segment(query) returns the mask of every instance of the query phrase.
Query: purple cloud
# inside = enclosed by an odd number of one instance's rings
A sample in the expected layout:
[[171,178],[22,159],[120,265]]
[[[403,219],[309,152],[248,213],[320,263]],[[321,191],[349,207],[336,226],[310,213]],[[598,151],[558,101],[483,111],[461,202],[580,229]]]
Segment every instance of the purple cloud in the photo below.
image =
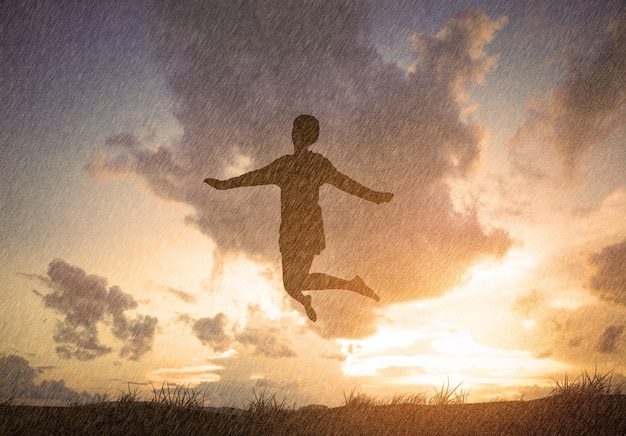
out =
[[58,321],[57,329],[53,337],[58,345],[56,349],[58,355],[67,359],[91,360],[112,352],[112,348],[99,342],[98,325],[108,320],[112,321],[111,333],[125,343],[120,352],[121,356],[133,360],[137,360],[151,349],[158,321],[156,317],[140,315],[130,320],[125,312],[136,308],[137,304],[131,295],[123,293],[118,286],[107,287],[107,280],[102,277],[88,274],[79,267],[70,265],[61,259],[56,259],[49,263],[47,277],[39,277],[53,291],[42,296],[44,305],[62,315],[63,319]]

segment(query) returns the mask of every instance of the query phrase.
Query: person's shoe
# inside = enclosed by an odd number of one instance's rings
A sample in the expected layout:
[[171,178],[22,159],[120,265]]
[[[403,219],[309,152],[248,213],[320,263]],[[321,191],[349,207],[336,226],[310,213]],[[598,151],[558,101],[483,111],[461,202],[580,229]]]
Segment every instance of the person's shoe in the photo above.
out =
[[307,316],[312,322],[316,322],[317,316],[315,311],[312,307],[311,302],[312,302],[312,298],[310,295],[306,295],[305,298],[304,308],[305,308]]
[[355,292],[367,297],[374,299],[375,301],[379,301],[380,297],[370,288],[366,285],[362,278],[356,275],[352,282]]

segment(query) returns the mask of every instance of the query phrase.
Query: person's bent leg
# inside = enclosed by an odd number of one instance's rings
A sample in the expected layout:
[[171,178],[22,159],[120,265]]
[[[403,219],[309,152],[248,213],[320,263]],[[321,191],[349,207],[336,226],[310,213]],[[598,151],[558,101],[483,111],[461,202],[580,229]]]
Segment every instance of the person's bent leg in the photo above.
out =
[[310,295],[304,295],[301,291],[306,289],[303,285],[313,260],[313,255],[309,255],[297,253],[297,254],[287,252],[282,254],[283,278],[284,287],[288,294],[303,305],[309,318],[314,322],[316,321],[316,314],[311,304],[312,298]]
[[355,276],[353,280],[347,280],[322,273],[309,273],[312,263],[314,255],[312,254],[297,252],[287,252],[282,253],[283,275],[283,281],[285,289],[290,296],[299,302],[304,306],[308,316],[312,321],[316,321],[316,314],[311,305],[312,297],[309,295],[304,295],[302,291],[307,290],[348,290],[373,299],[376,301],[380,300],[379,296],[370,288],[366,284],[359,276]]
[[322,273],[308,273],[304,278],[302,282],[302,289],[307,290],[329,290],[327,289],[347,290],[350,286],[350,281]]
[[307,290],[326,290],[330,289],[337,290],[348,290],[373,299],[379,302],[380,298],[373,290],[367,286],[363,280],[358,276],[351,280],[347,280],[339,278],[322,273],[309,273],[304,279],[302,283],[302,289]]

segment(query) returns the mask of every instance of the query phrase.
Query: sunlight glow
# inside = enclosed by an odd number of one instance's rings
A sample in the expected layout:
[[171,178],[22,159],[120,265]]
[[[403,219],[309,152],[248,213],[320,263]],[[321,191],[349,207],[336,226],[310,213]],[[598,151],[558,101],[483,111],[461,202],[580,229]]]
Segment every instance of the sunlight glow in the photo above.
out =
[[342,368],[344,375],[351,377],[385,377],[385,383],[399,385],[430,385],[448,377],[457,383],[462,381],[468,387],[475,384],[510,385],[518,384],[521,379],[536,378],[541,379],[540,375],[562,370],[563,366],[558,362],[547,359],[535,359],[530,351],[514,350],[501,350],[478,344],[467,332],[446,333],[435,339],[417,339],[402,350],[383,350],[380,346],[372,347],[368,340],[358,341],[360,346],[352,346]]
[[[215,275],[203,283],[202,291],[198,297],[199,304],[189,309],[189,313],[196,318],[215,315],[214,311],[217,306],[221,312],[229,314],[228,318],[230,322],[241,325],[246,325],[251,316],[262,313],[264,318],[274,321],[293,316],[293,310],[286,306],[286,295],[282,287],[281,277],[270,265],[259,263],[242,256],[221,258],[222,265]],[[209,307],[212,311],[206,311]]]
[[386,351],[396,348],[404,348],[410,346],[419,340],[429,339],[436,336],[436,332],[422,331],[413,331],[409,330],[393,329],[389,327],[383,327],[375,334],[365,340],[359,341],[340,339],[336,341],[342,345],[342,353],[347,354],[354,353],[356,349],[361,353],[369,354]]
[[538,259],[531,253],[517,249],[512,249],[504,258],[497,261],[488,261],[480,263],[469,269],[466,274],[469,279],[469,283],[463,287],[469,287],[473,285],[485,284],[488,285],[512,283],[524,278],[526,274],[538,265]]
[[221,354],[219,357],[222,358],[230,358],[235,356],[239,354],[235,349],[229,349]]
[[191,366],[176,368],[162,368],[152,371],[147,374],[147,378],[150,382],[161,383],[165,380],[174,384],[187,384],[196,385],[203,382],[217,382],[222,378],[214,372],[224,370],[224,366],[214,365],[202,365],[200,366]]
[[548,375],[565,370],[565,365],[549,358],[539,359],[530,351],[509,346],[501,348],[480,343],[493,337],[495,343],[502,343],[503,336],[510,332],[509,344],[513,344],[521,332],[535,329],[535,320],[515,318],[514,297],[529,288],[527,281],[539,262],[539,258],[525,249],[512,249],[503,259],[482,262],[469,269],[464,284],[437,298],[406,303],[387,308],[388,318],[394,320],[390,325],[380,328],[376,334],[363,340],[338,340],[346,359],[341,363],[344,376],[372,380],[373,385],[413,386],[420,385],[439,385],[447,380],[453,384],[463,383],[464,388],[479,386],[486,389],[502,386],[515,386],[523,384],[545,385]]
[[589,294],[585,295],[582,295],[578,298],[557,298],[550,300],[549,307],[557,309],[561,309],[574,310],[587,304],[590,304],[597,300],[597,298]]
[[497,350],[491,349],[475,342],[467,332],[458,332],[446,336],[431,342],[432,349],[444,354],[460,356],[465,356],[482,354],[489,355],[494,355],[498,354]]

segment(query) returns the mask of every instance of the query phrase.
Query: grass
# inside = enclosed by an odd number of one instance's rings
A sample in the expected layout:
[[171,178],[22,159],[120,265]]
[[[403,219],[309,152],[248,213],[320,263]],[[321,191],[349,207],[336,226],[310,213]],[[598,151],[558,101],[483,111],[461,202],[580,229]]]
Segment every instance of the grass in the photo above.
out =
[[343,403],[344,407],[349,408],[360,408],[373,407],[381,405],[381,401],[374,397],[361,392],[354,388],[348,395],[344,390],[343,395],[344,399]]
[[352,434],[512,434],[626,434],[626,395],[621,395],[622,387],[614,382],[613,373],[583,372],[573,380],[567,375],[560,381],[555,380],[551,396],[533,401],[504,401],[467,404],[468,394],[459,384],[453,385],[447,380],[431,394],[422,392],[396,395],[385,398],[377,398],[354,389],[343,393],[343,405],[339,407],[296,408],[285,399],[279,400],[275,394],[254,391],[242,409],[230,411],[205,407],[205,396],[188,386],[164,383],[159,387],[152,386],[153,399],[142,402],[137,389],[130,386],[112,403],[106,395],[101,395],[102,407],[82,404],[71,407],[44,407],[20,406],[7,401],[0,404],[0,434],[111,434]]
[[586,371],[582,371],[580,375],[574,379],[570,379],[566,372],[562,381],[555,380],[552,389],[551,396],[561,398],[568,401],[592,400],[604,396],[621,394],[623,389],[623,385],[614,383],[613,378],[613,371],[603,374],[597,372],[597,367],[592,374]]
[[246,407],[245,406],[246,411],[252,414],[267,415],[286,412],[295,410],[295,406],[287,404],[286,398],[283,398],[280,402],[276,400],[275,394],[271,395],[271,396],[264,391],[258,393],[253,389],[253,398],[248,401]]
[[154,396],[152,400],[152,404],[185,410],[204,408],[205,402],[205,396],[199,392],[190,388],[189,386],[181,385],[172,385],[168,382],[163,382],[161,388],[157,389],[151,384]]
[[405,394],[398,394],[386,399],[379,399],[373,396],[368,395],[354,389],[349,394],[343,393],[343,406],[349,408],[361,408],[381,406],[392,406],[404,404],[417,405],[429,405],[438,406],[454,404],[463,404],[467,403],[469,392],[460,389],[461,383],[455,386],[450,386],[449,378],[439,389],[433,386],[435,392],[431,396],[424,392]]
[[428,399],[428,404],[436,406],[454,404],[466,404],[469,393],[460,388],[462,382],[452,388],[450,385],[449,378],[445,383],[443,383],[440,390],[433,386],[435,390],[435,394]]
[[132,391],[128,382],[127,392],[122,390],[117,399],[117,403],[127,404],[131,404],[136,402],[140,400],[138,389],[136,386]]
[[420,405],[424,405],[428,404],[428,395],[422,391],[418,393],[402,394],[396,394],[389,398],[385,403],[392,406],[404,404]]

